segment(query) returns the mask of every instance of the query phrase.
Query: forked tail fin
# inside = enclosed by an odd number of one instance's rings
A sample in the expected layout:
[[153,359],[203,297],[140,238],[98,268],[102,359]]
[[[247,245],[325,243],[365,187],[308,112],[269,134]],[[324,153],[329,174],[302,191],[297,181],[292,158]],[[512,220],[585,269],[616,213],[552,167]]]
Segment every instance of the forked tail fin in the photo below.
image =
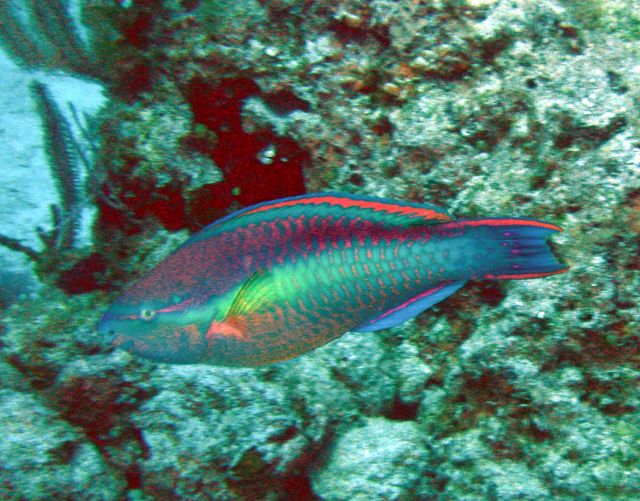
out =
[[479,252],[480,257],[476,266],[477,273],[476,278],[487,279],[522,279],[539,278],[567,271],[567,267],[557,261],[546,239],[554,233],[562,231],[560,227],[537,220],[513,218],[486,218],[475,220],[461,220],[443,224],[440,228],[463,229],[465,235],[473,238],[473,244]]

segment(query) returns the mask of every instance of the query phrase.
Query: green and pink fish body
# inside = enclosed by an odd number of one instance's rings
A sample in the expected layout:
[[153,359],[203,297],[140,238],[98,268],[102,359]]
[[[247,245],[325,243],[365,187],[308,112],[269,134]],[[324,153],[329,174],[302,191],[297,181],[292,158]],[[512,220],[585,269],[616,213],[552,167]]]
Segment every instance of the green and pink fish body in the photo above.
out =
[[98,327],[106,341],[153,360],[170,363],[205,363],[224,366],[257,366],[289,359],[325,344],[349,331],[374,331],[398,325],[456,292],[468,279],[515,279],[538,278],[566,271],[553,257],[545,239],[561,229],[551,224],[530,219],[502,218],[455,220],[440,207],[345,194],[319,193],[268,202],[238,211],[200,230],[126,291],[104,315]]

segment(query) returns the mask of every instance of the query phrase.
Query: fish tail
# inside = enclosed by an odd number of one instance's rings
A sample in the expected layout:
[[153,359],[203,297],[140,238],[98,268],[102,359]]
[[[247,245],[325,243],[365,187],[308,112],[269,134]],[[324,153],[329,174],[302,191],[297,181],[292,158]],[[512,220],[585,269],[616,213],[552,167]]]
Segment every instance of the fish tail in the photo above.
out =
[[459,220],[442,226],[457,226],[465,230],[464,234],[473,238],[472,246],[476,249],[476,277],[483,279],[534,279],[565,272],[568,268],[556,260],[547,240],[550,235],[563,231],[560,227],[537,220],[513,218],[488,218],[476,220]]

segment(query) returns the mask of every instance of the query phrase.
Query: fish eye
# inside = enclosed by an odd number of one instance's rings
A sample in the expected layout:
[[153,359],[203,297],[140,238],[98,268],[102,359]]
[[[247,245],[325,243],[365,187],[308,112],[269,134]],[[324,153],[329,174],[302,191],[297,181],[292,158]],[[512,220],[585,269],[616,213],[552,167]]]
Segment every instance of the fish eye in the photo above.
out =
[[154,318],[156,314],[156,311],[151,309],[142,309],[140,312],[140,318],[143,320],[148,321]]

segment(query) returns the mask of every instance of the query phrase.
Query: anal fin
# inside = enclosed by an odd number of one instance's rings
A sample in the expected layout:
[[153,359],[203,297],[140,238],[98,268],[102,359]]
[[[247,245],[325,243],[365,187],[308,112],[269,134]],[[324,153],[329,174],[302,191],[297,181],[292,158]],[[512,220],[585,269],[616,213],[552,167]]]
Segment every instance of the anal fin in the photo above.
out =
[[373,319],[366,322],[353,329],[354,332],[371,332],[396,326],[410,319],[448,297],[457,291],[466,283],[463,279],[459,281],[454,281],[446,282],[436,287],[423,292]]

